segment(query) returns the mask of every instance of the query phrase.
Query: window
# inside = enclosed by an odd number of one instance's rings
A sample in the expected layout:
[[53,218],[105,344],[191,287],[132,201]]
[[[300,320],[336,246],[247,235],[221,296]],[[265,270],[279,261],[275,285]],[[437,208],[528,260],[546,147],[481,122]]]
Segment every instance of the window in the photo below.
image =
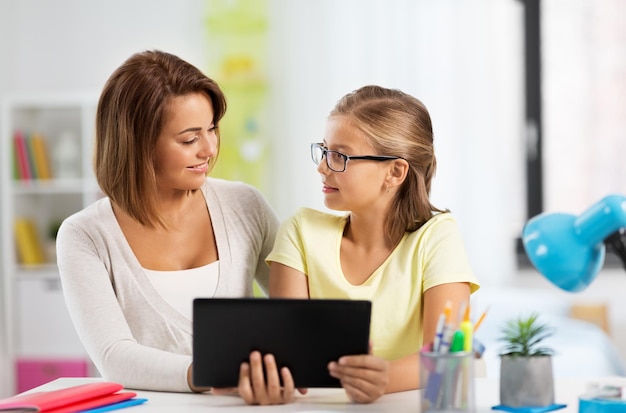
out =
[[[607,0],[600,2],[561,0],[525,0],[526,95],[527,145],[526,149],[527,205],[528,218],[545,211],[579,214],[608,193],[626,194],[626,67],[626,30],[623,25],[626,14],[626,2],[619,0]],[[619,261],[609,253],[606,264]]]

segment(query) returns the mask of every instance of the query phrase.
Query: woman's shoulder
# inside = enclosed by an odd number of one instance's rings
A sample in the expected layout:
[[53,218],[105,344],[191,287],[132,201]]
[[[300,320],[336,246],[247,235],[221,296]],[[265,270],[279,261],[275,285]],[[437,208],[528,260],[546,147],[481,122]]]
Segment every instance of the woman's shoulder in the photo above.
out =
[[98,200],[77,212],[64,219],[59,228],[57,236],[57,241],[68,239],[73,239],[77,236],[82,239],[86,237],[92,239],[101,238],[109,236],[116,222],[109,198],[105,197]]
[[64,221],[64,223],[68,224],[70,223],[75,225],[86,226],[104,223],[113,215],[110,201],[107,196],[96,201],[91,204],[67,217]]

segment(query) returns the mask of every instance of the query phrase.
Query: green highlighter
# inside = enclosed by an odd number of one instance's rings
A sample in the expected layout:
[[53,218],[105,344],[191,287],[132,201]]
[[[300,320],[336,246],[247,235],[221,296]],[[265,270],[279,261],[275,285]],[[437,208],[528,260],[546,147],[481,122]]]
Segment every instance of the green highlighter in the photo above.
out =
[[464,345],[465,337],[463,331],[459,330],[457,330],[454,334],[452,339],[450,348],[450,352],[459,352],[464,350]]

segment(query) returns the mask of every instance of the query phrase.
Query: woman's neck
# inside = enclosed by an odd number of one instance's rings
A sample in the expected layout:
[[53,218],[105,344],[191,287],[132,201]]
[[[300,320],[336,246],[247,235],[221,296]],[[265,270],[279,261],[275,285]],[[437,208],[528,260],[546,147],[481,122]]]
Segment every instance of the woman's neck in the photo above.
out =
[[166,195],[162,194],[157,194],[156,203],[156,207],[159,215],[168,222],[174,223],[186,215],[196,204],[201,197],[200,190],[194,191],[182,191],[175,193],[171,193]]

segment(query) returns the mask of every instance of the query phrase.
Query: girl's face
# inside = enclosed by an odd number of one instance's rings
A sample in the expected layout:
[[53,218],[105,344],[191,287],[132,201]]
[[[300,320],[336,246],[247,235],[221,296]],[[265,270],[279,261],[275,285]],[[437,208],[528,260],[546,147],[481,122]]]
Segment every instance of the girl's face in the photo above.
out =
[[210,99],[202,93],[192,94],[173,98],[168,106],[165,124],[157,140],[155,151],[155,167],[157,183],[160,190],[181,190],[185,191],[197,189],[203,185],[208,169],[208,160],[217,154],[217,139],[215,127],[213,123],[214,113]]
[[[323,184],[324,203],[329,208],[335,210],[358,212],[372,210],[378,206],[383,207],[390,201],[381,196],[385,191],[385,181],[389,168],[389,162],[379,162],[367,160],[348,160],[344,172],[335,172],[329,169],[325,157],[317,167],[322,179]],[[325,133],[324,145],[327,149],[336,151],[349,156],[356,156],[377,155],[360,131],[351,124],[348,119],[341,117],[333,117],[328,120]]]

